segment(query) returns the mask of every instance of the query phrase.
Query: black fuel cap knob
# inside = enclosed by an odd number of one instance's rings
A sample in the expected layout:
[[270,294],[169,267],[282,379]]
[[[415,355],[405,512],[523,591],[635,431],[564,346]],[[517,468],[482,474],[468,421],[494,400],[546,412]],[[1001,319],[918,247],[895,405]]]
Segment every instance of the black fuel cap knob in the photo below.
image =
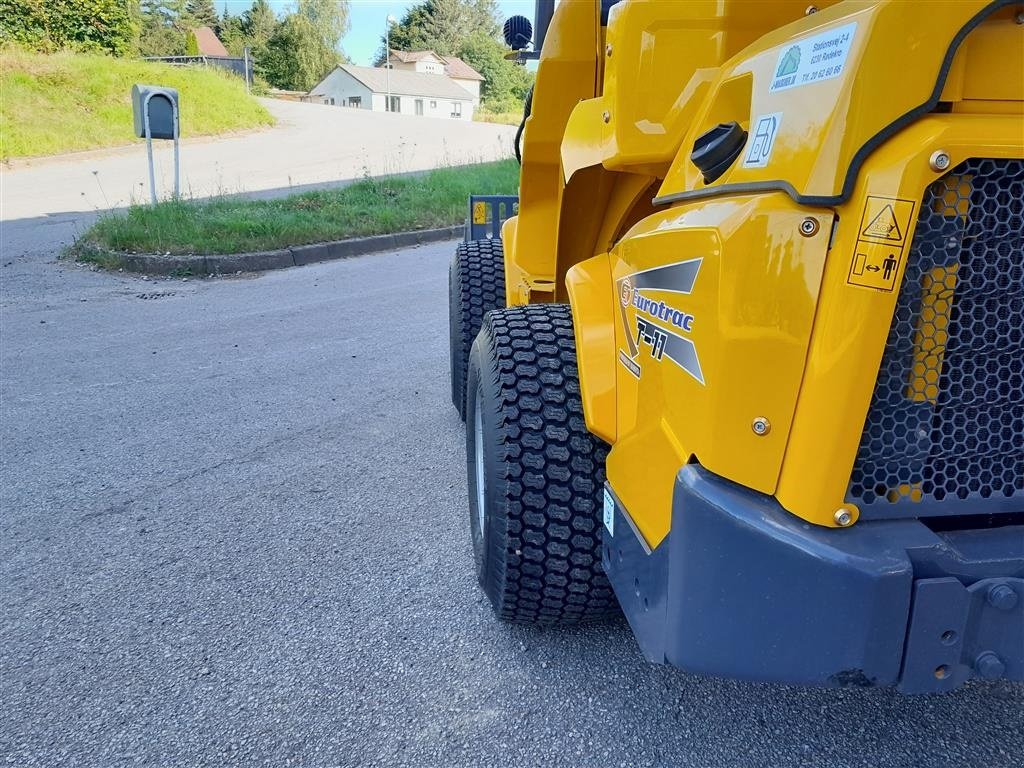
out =
[[747,138],[747,133],[736,121],[717,125],[704,133],[696,139],[691,156],[693,162],[702,173],[705,184],[711,183],[722,175],[740,154]]

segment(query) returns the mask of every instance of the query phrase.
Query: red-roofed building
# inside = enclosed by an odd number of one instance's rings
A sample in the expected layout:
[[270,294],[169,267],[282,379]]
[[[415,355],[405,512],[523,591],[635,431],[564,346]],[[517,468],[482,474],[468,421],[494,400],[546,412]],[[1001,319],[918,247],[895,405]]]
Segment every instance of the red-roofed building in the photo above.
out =
[[207,25],[191,29],[191,33],[194,37],[198,48],[198,55],[202,56],[217,57],[229,57],[230,55],[213,30]]
[[444,74],[406,69],[378,67],[364,67],[344,64],[338,66],[310,91],[304,100],[316,103],[427,117],[471,120],[475,106],[472,93]]
[[442,56],[432,51],[419,51],[411,52],[391,50],[389,62],[393,70],[400,70],[418,72],[426,74],[445,75],[471,94],[474,106],[479,106],[480,98],[480,84],[484,79],[482,75],[458,57],[450,56]]

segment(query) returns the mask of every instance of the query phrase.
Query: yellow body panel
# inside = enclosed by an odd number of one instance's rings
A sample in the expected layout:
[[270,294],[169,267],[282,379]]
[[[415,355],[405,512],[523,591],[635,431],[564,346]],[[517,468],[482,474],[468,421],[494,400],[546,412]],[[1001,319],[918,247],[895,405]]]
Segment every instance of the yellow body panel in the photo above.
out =
[[[865,146],[897,120],[926,102],[934,90],[946,53],[962,28],[989,5],[983,0],[925,3],[878,0],[871,2],[848,0],[769,33],[724,66],[682,144],[689,146],[704,132],[722,122],[737,121],[749,132],[761,116],[778,115],[779,121],[770,161],[761,167],[735,162],[723,176],[707,186],[686,152],[679,153],[658,195],[670,199],[676,194],[735,184],[781,184],[805,197],[832,198],[843,193],[848,172]],[[797,42],[808,41],[807,49],[818,39],[825,40],[826,52],[837,47],[848,49],[839,74],[822,74],[819,81],[791,84],[789,78],[802,78],[803,72],[782,77],[785,56]],[[832,60],[826,59],[814,73],[831,73]],[[1012,10],[1006,7],[1002,25],[1022,29],[1008,18]],[[842,41],[839,46],[827,47],[834,37]]]
[[610,169],[646,166],[663,177],[716,72],[717,67],[768,30],[802,17],[807,3],[788,1],[759,3],[711,0],[669,3],[643,0],[612,6],[606,45],[604,88],[597,114],[608,113],[608,121],[593,125],[601,128],[603,163]]
[[982,23],[969,36],[954,57],[940,100],[954,105],[954,111],[1023,114],[1024,104],[1020,97],[1024,90],[1024,32],[1019,24],[1008,24],[1005,12]]
[[527,121],[522,150],[528,161],[523,164],[520,180],[520,212],[516,226],[515,248],[505,248],[506,293],[508,305],[554,300],[557,232],[560,213],[559,203],[563,184],[560,163],[560,148],[569,114],[578,101],[594,97],[597,73],[597,50],[600,33],[597,4],[588,2],[563,2],[558,5],[545,40],[542,60],[536,76],[531,116]]
[[[802,0],[752,4],[741,0],[700,0],[672,3],[655,0],[632,0],[612,7],[607,34],[599,25],[598,3],[574,0],[558,4],[545,40],[523,145],[524,164],[520,184],[521,209],[515,249],[506,247],[506,287],[508,303],[567,300],[563,287],[565,273],[575,264],[603,250],[597,230],[602,225],[621,236],[632,208],[610,209],[609,197],[618,183],[607,176],[620,173],[663,179],[718,68],[725,60],[769,30],[801,17],[807,6]],[[608,174],[596,172],[571,190],[575,174],[601,166]],[[589,221],[588,232],[580,232],[579,220]]]
[[[819,306],[797,409],[776,496],[785,508],[810,522],[832,526],[834,512],[842,506],[857,515],[855,508],[843,503],[895,305],[897,291],[850,285],[850,275],[857,253],[863,211],[869,196],[920,201],[925,188],[943,173],[930,169],[929,156],[939,149],[949,152],[952,168],[969,157],[1024,158],[1024,118],[1013,116],[980,116],[948,114],[923,119],[881,147],[865,165],[852,198],[837,210],[839,221],[822,284]],[[904,242],[911,242],[918,213],[915,208],[908,228],[901,228]],[[901,284],[906,248],[898,253],[899,265],[893,285]]]
[[614,350],[616,346],[614,292],[609,256],[601,254],[578,264],[569,271],[566,279],[578,342],[591,353],[579,358],[579,376],[581,393],[588,430],[610,444],[617,440],[616,367]]
[[[696,202],[657,213],[634,227],[611,252],[611,263],[616,289],[617,438],[608,459],[608,479],[652,548],[668,533],[673,481],[679,468],[693,457],[709,470],[767,494],[775,491],[811,330],[832,220],[830,212],[806,212],[781,193]],[[696,276],[688,294],[672,289],[672,278],[643,286],[645,270],[696,263]],[[672,335],[692,344],[697,363],[688,367],[672,358]],[[644,333],[669,334],[664,349],[642,338]],[[801,236],[800,225],[808,217],[816,223],[815,235]],[[766,435],[757,435],[751,425],[761,417],[771,425]],[[651,308],[647,301],[674,308],[678,315]]]
[[562,144],[562,162],[566,182],[578,169],[602,163],[605,168],[664,177],[721,65],[766,32],[804,16],[807,5],[803,0],[779,0],[754,4],[746,0],[691,0],[687,2],[665,2],[661,0],[633,0],[612,6],[603,57],[603,79],[598,96],[575,105]]
[[[565,1],[558,5],[541,58],[531,116],[526,125],[520,215],[504,226],[508,303],[570,300],[574,313],[584,410],[589,430],[613,445],[608,461],[609,481],[650,547],[661,541],[670,526],[672,482],[681,465],[696,460],[711,471],[778,499],[787,510],[812,523],[834,527],[838,508],[857,514],[844,500],[923,192],[942,173],[929,167],[931,153],[945,149],[953,166],[967,157],[1024,157],[1024,27],[1014,22],[1015,9],[974,0],[947,3],[847,0],[804,16],[805,2],[752,3],[724,0],[669,3],[635,0],[612,7],[607,31],[601,28],[596,3]],[[735,121],[751,133],[765,114],[780,118],[769,162],[759,165],[735,161],[722,177],[707,185],[690,158],[695,139],[716,124]],[[807,42],[813,56],[818,35],[840,39],[846,51],[840,70],[802,84],[774,87],[793,43]],[[688,293],[641,286],[638,306],[631,275],[700,258],[696,279]],[[651,352],[665,330],[694,345],[701,375]],[[924,300],[940,305],[956,275],[940,275],[921,289]],[[940,333],[914,351],[924,363],[944,354]],[[918,108],[933,96],[944,66],[949,70],[932,114]],[[917,398],[935,396],[924,376],[907,384]],[[986,14],[991,15],[964,38],[962,31]],[[910,486],[890,491],[914,497]]]

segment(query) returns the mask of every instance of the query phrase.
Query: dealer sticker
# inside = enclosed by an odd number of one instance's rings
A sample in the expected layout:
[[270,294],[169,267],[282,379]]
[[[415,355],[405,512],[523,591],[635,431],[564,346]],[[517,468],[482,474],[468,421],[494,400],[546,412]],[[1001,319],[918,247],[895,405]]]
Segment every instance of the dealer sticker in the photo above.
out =
[[797,87],[838,77],[844,71],[857,26],[854,22],[821,33],[781,48],[769,92],[779,91]]
[[610,535],[614,537],[614,513],[615,505],[613,497],[607,487],[604,489],[603,502],[603,522]]

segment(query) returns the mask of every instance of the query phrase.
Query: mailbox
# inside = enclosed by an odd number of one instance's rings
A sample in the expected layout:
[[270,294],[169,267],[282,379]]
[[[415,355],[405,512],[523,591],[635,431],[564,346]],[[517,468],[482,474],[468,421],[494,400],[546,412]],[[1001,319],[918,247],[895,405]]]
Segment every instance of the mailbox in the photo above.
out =
[[158,86],[134,84],[131,91],[135,134],[142,139],[146,137],[145,113],[148,109],[150,134],[152,139],[178,139],[178,93],[177,89]]
[[178,102],[179,98],[177,89],[159,86],[134,84],[131,91],[135,135],[141,138],[146,138],[148,166],[152,201],[155,205],[158,201],[152,144],[152,139],[160,139],[173,140],[174,152],[174,197],[178,198],[180,193],[179,118]]

